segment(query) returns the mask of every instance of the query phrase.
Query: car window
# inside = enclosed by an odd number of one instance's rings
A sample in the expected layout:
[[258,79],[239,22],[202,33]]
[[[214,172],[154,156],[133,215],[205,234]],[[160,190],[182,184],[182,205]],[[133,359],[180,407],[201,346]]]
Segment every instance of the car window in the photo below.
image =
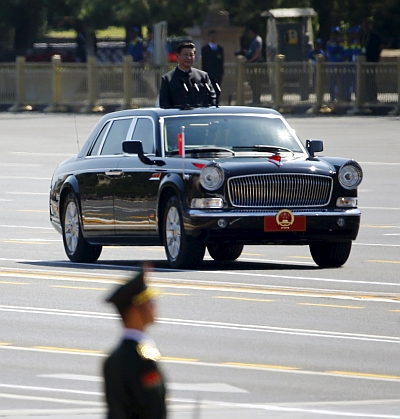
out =
[[243,116],[236,115],[232,116],[201,116],[165,119],[164,130],[166,152],[178,149],[178,134],[182,132],[182,127],[184,127],[185,135],[185,143],[186,147],[197,146],[233,148],[238,147],[250,147],[254,145],[260,145],[285,147],[297,152],[302,152],[301,148],[290,129],[285,124],[282,119],[273,117]]
[[103,140],[110,124],[110,122],[107,122],[103,127],[100,132],[96,139],[94,144],[88,155],[93,156],[97,155],[101,146],[103,142]]
[[122,146],[122,142],[126,139],[128,131],[132,121],[132,118],[125,119],[118,119],[113,121],[111,126],[108,132],[102,149],[100,155],[110,155],[121,154],[123,153]]
[[132,137],[132,140],[136,141],[140,141],[142,142],[144,154],[154,154],[155,149],[154,138],[154,130],[152,120],[149,118],[138,118],[134,130]]

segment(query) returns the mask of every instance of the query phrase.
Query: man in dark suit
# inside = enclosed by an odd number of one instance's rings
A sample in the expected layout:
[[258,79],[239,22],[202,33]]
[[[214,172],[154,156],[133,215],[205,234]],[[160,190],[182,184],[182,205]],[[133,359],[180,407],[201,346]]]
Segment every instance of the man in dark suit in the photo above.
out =
[[159,95],[159,103],[161,108],[183,108],[208,106],[216,104],[216,95],[213,86],[207,73],[201,70],[192,67],[195,59],[195,45],[190,42],[182,42],[177,49],[177,58],[178,66],[173,70],[163,75]]
[[217,44],[217,34],[215,30],[210,30],[208,33],[208,44],[202,47],[201,53],[202,59],[202,69],[207,72],[210,78],[216,92],[217,98],[217,102],[220,94],[220,86],[221,86],[224,73],[224,51],[223,47]]
[[155,314],[154,304],[152,300],[155,292],[146,286],[145,280],[146,270],[142,268],[131,280],[119,287],[105,300],[115,305],[122,319],[124,330],[122,340],[107,359],[104,365],[105,391],[108,408],[107,419],[166,419],[165,386],[163,377],[157,362],[160,358],[160,354],[155,344],[144,332],[145,328],[150,324],[154,322]]

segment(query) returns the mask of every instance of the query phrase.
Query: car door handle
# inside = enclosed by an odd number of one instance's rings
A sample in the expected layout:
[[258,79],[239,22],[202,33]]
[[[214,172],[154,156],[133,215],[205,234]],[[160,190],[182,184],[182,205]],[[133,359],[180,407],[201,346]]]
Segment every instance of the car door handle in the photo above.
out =
[[109,177],[120,177],[122,176],[124,172],[122,171],[114,170],[110,170],[112,171],[105,172],[105,175]]

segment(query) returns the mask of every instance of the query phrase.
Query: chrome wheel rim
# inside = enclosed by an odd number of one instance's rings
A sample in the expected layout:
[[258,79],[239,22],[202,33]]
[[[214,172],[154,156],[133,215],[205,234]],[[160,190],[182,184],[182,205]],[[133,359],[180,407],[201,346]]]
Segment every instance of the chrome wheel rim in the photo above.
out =
[[166,219],[166,244],[169,255],[174,261],[178,257],[180,249],[181,243],[181,230],[179,213],[176,207],[172,206],[174,207],[169,208]]
[[70,202],[67,206],[65,213],[64,222],[64,231],[65,243],[68,250],[72,255],[76,250],[78,245],[79,235],[79,219],[77,206],[74,202]]

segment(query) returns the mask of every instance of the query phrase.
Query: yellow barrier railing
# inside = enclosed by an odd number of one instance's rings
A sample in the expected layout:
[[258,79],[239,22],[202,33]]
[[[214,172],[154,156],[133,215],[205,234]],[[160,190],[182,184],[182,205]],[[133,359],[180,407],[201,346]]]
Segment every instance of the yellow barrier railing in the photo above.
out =
[[[283,112],[302,107],[313,113],[334,111],[336,107],[344,106],[349,114],[369,113],[373,107],[388,106],[391,114],[400,114],[400,60],[396,62],[368,63],[363,56],[357,57],[357,63],[326,63],[322,56],[318,56],[315,64],[304,62],[286,62],[284,55],[277,55],[274,62],[266,63],[246,64],[244,58],[239,56],[236,63],[227,64],[220,99],[220,105],[252,105],[272,107]],[[15,63],[0,63],[0,105],[9,105],[9,111],[15,112],[31,110],[42,106],[46,112],[66,112],[72,110],[88,113],[102,112],[108,109],[125,109],[149,106],[156,106],[161,76],[174,66],[154,67],[133,63],[130,56],[124,57],[124,62],[117,64],[99,64],[94,56],[89,58],[87,63],[63,63],[58,55],[52,57],[52,63],[40,63],[26,62],[24,57],[17,57]]]

